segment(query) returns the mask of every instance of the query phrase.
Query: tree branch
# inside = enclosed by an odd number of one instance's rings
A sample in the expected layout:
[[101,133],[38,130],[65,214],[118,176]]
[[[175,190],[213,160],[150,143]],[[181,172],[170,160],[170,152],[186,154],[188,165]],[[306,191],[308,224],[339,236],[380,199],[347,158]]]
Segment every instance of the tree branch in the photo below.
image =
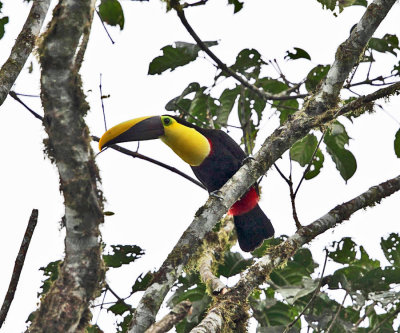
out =
[[[149,162],[157,165],[177,174],[185,178],[200,187],[206,190],[206,189],[202,183],[193,178],[179,170],[164,163],[146,156],[136,152],[129,150],[118,145],[113,145],[108,148],[110,148],[117,151],[134,158],[138,158]],[[10,91],[9,95],[22,105],[36,118],[43,121],[43,117],[33,110],[22,101],[17,95],[14,91]],[[100,138],[96,136],[92,135],[91,137],[94,142],[99,142]]]
[[40,32],[42,25],[50,4],[50,0],[34,0],[26,21],[12,49],[9,57],[0,70],[0,106],[2,105],[12,87],[21,71],[28,57],[31,53],[34,47],[36,39]]
[[13,300],[25,259],[33,233],[37,224],[38,216],[38,209],[33,209],[20,247],[15,263],[11,279],[8,290],[5,296],[0,312],[0,328],[1,328],[5,320]]
[[103,198],[98,186],[100,179],[90,144],[89,131],[83,119],[88,108],[81,86],[81,80],[77,70],[80,66],[81,58],[76,57],[81,39],[92,19],[95,1],[61,0],[55,7],[52,20],[40,46],[41,78],[41,94],[44,111],[44,125],[49,137],[45,142],[47,154],[56,165],[60,176],[60,188],[64,197],[66,230],[65,247],[65,258],[59,276],[41,302],[29,331],[34,332],[82,332],[90,320],[89,309],[90,302],[97,296],[104,275],[104,268],[102,263],[99,225],[103,222]]
[[165,316],[158,322],[153,324],[149,329],[147,329],[145,333],[162,333],[167,332],[172,329],[174,325],[178,323],[185,318],[187,314],[191,311],[192,305],[191,301],[182,301],[173,307],[173,309]]
[[[220,296],[217,301],[203,321],[208,323],[213,322],[211,326],[207,325],[207,329],[200,332],[219,332],[225,323],[225,318],[229,317],[227,310],[231,313],[241,313],[243,305],[250,293],[267,279],[272,270],[280,266],[293,256],[299,248],[327,230],[348,219],[357,211],[374,205],[383,199],[400,190],[400,174],[399,176],[373,187],[360,195],[347,202],[337,206],[317,220],[297,231],[297,232],[260,259],[256,264],[252,265],[248,271],[239,281],[235,286],[224,295]],[[215,317],[217,313],[219,317],[217,321]],[[198,332],[192,329],[192,333]],[[202,322],[203,327],[206,325]]]
[[[132,157],[141,159],[157,165],[177,174],[181,176],[195,184],[200,187],[206,190],[206,189],[202,183],[193,178],[179,170],[164,163],[136,152],[129,150],[118,145],[112,145],[108,147],[121,153]],[[93,141],[99,142],[100,138],[96,136],[92,136]]]
[[330,69],[322,85],[316,94],[310,101],[306,111],[309,114],[317,115],[322,113],[328,108],[332,107],[337,104],[339,94],[347,77],[353,68],[358,62],[364,51],[365,47],[375,31],[396,1],[397,0],[375,0],[368,6],[366,11],[356,26],[351,31],[349,38],[339,46],[336,53],[335,60]]
[[268,94],[263,90],[252,84],[238,74],[221,61],[207,46],[200,38],[193,29],[187,20],[182,6],[177,2],[174,8],[183,25],[196,42],[200,49],[204,51],[217,65],[225,74],[234,78],[244,86],[254,93],[262,99],[266,101],[269,100],[285,100],[301,98],[308,96],[307,94],[298,95],[292,96],[287,94],[291,91],[278,94]]
[[[344,55],[340,51],[344,49],[343,45],[352,45],[353,38],[357,47],[358,57],[355,50],[347,57],[338,57],[328,73],[325,82],[311,99],[284,124],[275,130],[266,140],[255,156],[244,165],[238,171],[219,191],[219,198],[210,196],[206,203],[198,211],[195,218],[162,265],[153,283],[145,292],[136,309],[133,319],[130,333],[142,332],[152,324],[165,296],[181,273],[183,269],[204,239],[223,215],[248,189],[261,176],[269,169],[278,158],[298,140],[305,136],[312,129],[328,122],[345,113],[345,107],[337,110],[336,105],[340,91],[344,81],[344,71],[347,70],[346,77],[361,54],[369,38],[390,9],[396,0],[376,0],[368,6],[366,13],[346,42],[340,46],[337,54]],[[369,37],[362,31],[365,25],[368,33]],[[363,36],[361,45],[359,35]],[[374,100],[382,97],[374,96]],[[347,64],[342,66],[341,61]],[[376,15],[370,14],[376,11]],[[369,23],[373,28],[368,27]],[[359,34],[354,33],[355,29]]]
[[[233,245],[232,237],[234,228],[233,217],[229,215],[223,219],[221,228],[213,239],[208,239],[206,244],[204,244],[199,261],[199,272],[201,279],[210,289],[210,294],[217,295],[221,293],[225,293],[227,289],[226,285],[217,277],[215,275],[213,271],[213,263],[219,261],[223,258],[225,251]],[[234,241],[236,241],[235,237]]]

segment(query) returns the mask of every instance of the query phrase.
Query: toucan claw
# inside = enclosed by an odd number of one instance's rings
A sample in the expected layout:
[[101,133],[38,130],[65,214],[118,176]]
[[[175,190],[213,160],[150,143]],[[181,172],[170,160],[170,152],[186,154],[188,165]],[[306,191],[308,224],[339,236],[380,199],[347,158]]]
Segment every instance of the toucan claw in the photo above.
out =
[[221,200],[224,198],[220,195],[219,194],[223,193],[219,190],[214,190],[216,191],[213,191],[209,193],[211,197],[213,197],[219,200]]
[[254,157],[250,156],[246,156],[242,161],[241,164],[242,166],[252,160],[254,161],[255,160]]

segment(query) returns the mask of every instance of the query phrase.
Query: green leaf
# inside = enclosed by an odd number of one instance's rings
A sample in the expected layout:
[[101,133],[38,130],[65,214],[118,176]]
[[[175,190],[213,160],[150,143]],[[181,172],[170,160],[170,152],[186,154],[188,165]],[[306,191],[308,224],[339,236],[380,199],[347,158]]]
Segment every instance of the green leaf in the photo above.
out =
[[38,297],[39,296],[46,294],[49,290],[54,281],[58,278],[60,266],[62,263],[61,259],[56,261],[50,262],[46,267],[42,267],[38,270],[42,270],[45,277],[47,277],[48,278],[43,281],[43,283],[40,288],[43,289],[38,293]]
[[343,289],[349,292],[360,290],[359,285],[355,285],[357,281],[364,277],[367,272],[368,271],[360,267],[354,266],[350,266],[348,267],[342,268],[335,271],[328,281],[329,289]]
[[291,53],[290,51],[286,51],[286,54],[285,59],[295,60],[298,59],[306,59],[311,60],[311,58],[309,54],[304,50],[300,48],[296,47],[294,47],[295,53]]
[[336,6],[336,1],[338,0],[317,0],[318,2],[322,4],[322,8],[325,9],[325,8],[330,10],[332,11],[334,10]]
[[99,14],[102,20],[112,26],[120,25],[120,30],[122,30],[124,26],[124,15],[122,7],[119,1],[117,0],[101,0],[101,3],[99,7]]
[[9,18],[6,16],[1,18],[0,19],[0,39],[4,36],[5,30],[5,25],[9,22]]
[[[195,44],[183,42],[175,42],[174,45],[168,45],[162,48],[163,55],[155,58],[150,64],[148,74],[152,75],[159,74],[169,69],[172,71],[179,66],[183,66],[195,60],[198,56],[199,51],[201,50],[199,46]],[[216,41],[209,41],[204,43],[209,47],[214,46],[219,43]]]
[[393,71],[392,69],[391,73],[394,73],[394,75],[399,76],[400,74],[400,60],[395,66],[394,64]]
[[372,37],[369,41],[368,43],[368,47],[374,50],[382,53],[386,53],[387,52],[392,54],[396,56],[397,54],[395,50],[400,50],[399,45],[399,41],[396,35],[387,34],[382,38],[376,38]]
[[257,80],[256,85],[257,87],[261,87],[267,92],[273,94],[277,94],[286,90],[290,87],[289,86],[283,82],[275,79],[272,79],[268,77],[264,77]]
[[400,238],[399,234],[395,233],[391,233],[385,240],[382,236],[381,241],[381,247],[383,251],[385,256],[390,263],[395,266],[400,267]]
[[390,290],[389,291],[371,292],[368,294],[368,298],[373,301],[380,302],[384,307],[392,303],[393,303],[397,302],[400,298],[400,291]]
[[311,164],[309,171],[306,173],[305,178],[307,180],[309,180],[315,177],[319,174],[321,169],[322,169],[324,161],[324,156],[321,150],[318,148],[316,153]]
[[311,162],[310,168],[304,178],[308,180],[311,179],[318,175],[322,167],[323,167],[324,157],[321,150],[318,148],[316,153],[313,158],[313,154],[318,145],[318,141],[314,134],[309,134],[302,139],[298,141],[292,146],[290,150],[290,154],[291,158],[299,163],[303,167],[307,165]]
[[314,134],[308,134],[303,138],[297,141],[290,149],[290,156],[292,160],[296,161],[303,167],[310,163],[313,154],[318,144],[318,140]]
[[[290,323],[296,316],[298,314],[296,308],[274,299],[267,299],[259,301],[254,299],[250,299],[250,304],[253,311],[253,314],[256,319],[261,327],[285,326]],[[300,329],[300,320],[295,325],[296,329]]]
[[299,285],[303,282],[303,277],[309,277],[313,273],[316,266],[312,258],[311,252],[305,248],[300,248],[293,257],[287,264],[284,268],[276,269],[270,274],[270,278],[274,284],[280,287],[295,285]]
[[153,273],[149,272],[143,277],[141,276],[144,274],[140,274],[138,278],[136,280],[133,286],[132,285],[131,294],[132,294],[139,291],[145,291],[150,285],[153,279]]
[[124,317],[123,321],[117,324],[117,333],[124,333],[128,332],[130,325],[131,322],[133,317],[133,314],[129,313]]
[[[259,75],[261,66],[264,62],[262,61],[260,53],[254,49],[244,49],[240,51],[236,58],[235,64],[231,66],[231,69],[243,75],[248,79],[257,79]],[[225,73],[219,74],[225,76]]]
[[188,113],[192,116],[190,120],[196,124],[203,127],[206,123],[209,127],[213,127],[213,119],[217,112],[218,106],[216,103],[216,100],[209,95],[204,93],[206,87],[202,87],[199,91],[197,91],[194,98],[191,103]]
[[122,315],[126,312],[131,310],[131,309],[126,303],[120,302],[118,302],[108,308],[107,311],[114,313],[116,315]]
[[181,94],[181,95],[176,97],[171,100],[166,104],[165,109],[168,111],[176,111],[182,113],[183,110],[185,114],[188,112],[190,107],[191,101],[190,99],[185,99],[186,96],[201,89],[200,84],[196,82],[192,82],[187,86]]
[[317,287],[319,283],[319,281],[318,280],[314,280],[308,277],[304,276],[303,275],[302,282],[303,283],[296,285],[292,285],[281,287],[276,289],[288,303],[288,304],[292,305],[300,298],[314,292]]
[[103,214],[105,216],[111,216],[115,215],[115,213],[111,211],[104,211]]
[[349,137],[343,125],[337,121],[332,124],[331,128],[326,131],[324,138],[324,142],[326,145],[327,152],[331,155],[331,157],[340,173],[343,179],[346,181],[351,178],[354,174],[357,168],[356,160],[353,154],[348,150],[343,147],[349,143]]
[[228,0],[228,4],[233,5],[234,7],[234,14],[235,14],[240,11],[243,7],[243,5],[244,3],[238,0]]
[[219,99],[220,105],[217,111],[217,117],[216,121],[219,125],[224,126],[226,126],[229,116],[232,110],[238,95],[240,92],[240,87],[236,86],[235,88],[231,89],[228,88],[223,91]]
[[352,241],[352,239],[348,237],[344,237],[346,238],[342,238],[339,242],[335,242],[331,245],[334,246],[336,245],[336,250],[332,252],[329,252],[328,256],[333,260],[338,263],[343,264],[351,264],[355,260],[357,252],[356,249],[356,243]]
[[367,7],[368,3],[367,0],[317,0],[318,2],[322,4],[323,9],[330,9],[328,10],[334,11],[337,5],[339,8],[339,12],[342,12],[345,7],[353,6],[356,5],[360,5],[366,7]]
[[106,265],[109,267],[117,268],[125,264],[129,264],[142,256],[144,252],[139,246],[133,245],[111,245],[114,254],[103,255],[103,259]]
[[305,84],[307,91],[312,92],[314,91],[327,74],[330,68],[330,65],[319,65],[315,67],[308,73]]
[[253,263],[253,259],[245,259],[240,253],[236,252],[226,252],[224,257],[224,261],[223,264],[218,267],[218,274],[227,277],[231,277],[242,272]]
[[400,158],[400,128],[396,133],[394,143],[394,147],[395,153],[398,158]]

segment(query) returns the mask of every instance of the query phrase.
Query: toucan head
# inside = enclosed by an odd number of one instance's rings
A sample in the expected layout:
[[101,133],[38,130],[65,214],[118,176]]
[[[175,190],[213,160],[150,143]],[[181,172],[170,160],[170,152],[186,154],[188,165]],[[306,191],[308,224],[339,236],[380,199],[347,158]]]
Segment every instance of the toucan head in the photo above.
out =
[[211,149],[210,143],[206,137],[193,127],[189,126],[189,124],[181,121],[177,118],[166,115],[161,116],[148,116],[132,119],[119,124],[113,127],[104,133],[99,142],[99,147],[100,151],[105,148],[111,145],[124,142],[150,140],[160,138],[166,144],[179,156],[186,162],[193,166],[200,165],[209,154]]

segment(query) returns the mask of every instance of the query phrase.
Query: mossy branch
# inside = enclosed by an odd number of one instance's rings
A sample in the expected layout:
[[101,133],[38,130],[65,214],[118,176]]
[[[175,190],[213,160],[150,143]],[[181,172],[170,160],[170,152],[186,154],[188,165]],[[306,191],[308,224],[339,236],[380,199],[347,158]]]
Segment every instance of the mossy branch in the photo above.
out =
[[[219,198],[210,196],[206,203],[197,212],[195,218],[178,242],[161,267],[154,283],[146,291],[135,312],[130,333],[142,332],[152,324],[164,298],[183,269],[202,242],[206,236],[227,211],[248,189],[261,176],[298,140],[307,135],[309,131],[330,121],[343,114],[337,106],[340,91],[346,78],[362,53],[369,39],[395,2],[395,0],[375,0],[368,8],[355,29],[358,33],[352,33],[346,42],[338,47],[338,54],[343,54],[343,45],[356,45],[351,51],[347,57],[337,56],[334,64],[328,73],[325,81],[317,91],[304,105],[302,109],[297,112],[284,124],[278,128],[267,138],[258,152],[220,189]],[[375,99],[381,98],[375,95]],[[395,91],[399,88],[395,86]]]
[[[285,241],[272,249],[256,263],[250,267],[246,274],[243,275],[236,285],[232,288],[223,296],[219,296],[217,301],[208,314],[200,324],[202,333],[210,333],[219,332],[224,328],[230,331],[234,329],[233,327],[223,327],[230,324],[229,317],[229,313],[240,313],[242,305],[245,304],[248,297],[254,289],[266,281],[273,270],[285,264],[297,251],[300,247],[309,242],[327,230],[349,219],[351,215],[358,211],[369,207],[381,202],[381,200],[400,190],[400,175],[396,177],[371,188],[358,196],[347,202],[337,206],[320,218],[299,230]],[[226,298],[234,297],[238,301],[230,305],[229,309],[226,309]],[[191,332],[198,332],[195,329]],[[217,314],[220,318],[215,318]]]
[[81,80],[78,72],[86,45],[84,40],[80,45],[81,38],[91,23],[95,1],[91,0],[80,1],[74,0],[63,0],[58,3],[53,12],[53,17],[45,34],[39,49],[41,68],[41,98],[44,111],[43,121],[48,138],[45,142],[48,156],[57,166],[60,178],[60,189],[64,197],[66,230],[65,247],[65,257],[59,276],[41,302],[29,331],[34,332],[83,332],[90,319],[90,303],[100,292],[100,285],[104,276],[104,268],[102,263],[99,225],[103,222],[103,200],[101,191],[98,187],[100,180],[90,144],[91,139],[84,118],[88,108],[81,86]]
[[50,0],[34,0],[26,21],[21,31],[16,40],[9,57],[0,70],[0,106],[2,105],[12,87],[24,66],[35,45],[36,40],[39,34],[50,5]]

